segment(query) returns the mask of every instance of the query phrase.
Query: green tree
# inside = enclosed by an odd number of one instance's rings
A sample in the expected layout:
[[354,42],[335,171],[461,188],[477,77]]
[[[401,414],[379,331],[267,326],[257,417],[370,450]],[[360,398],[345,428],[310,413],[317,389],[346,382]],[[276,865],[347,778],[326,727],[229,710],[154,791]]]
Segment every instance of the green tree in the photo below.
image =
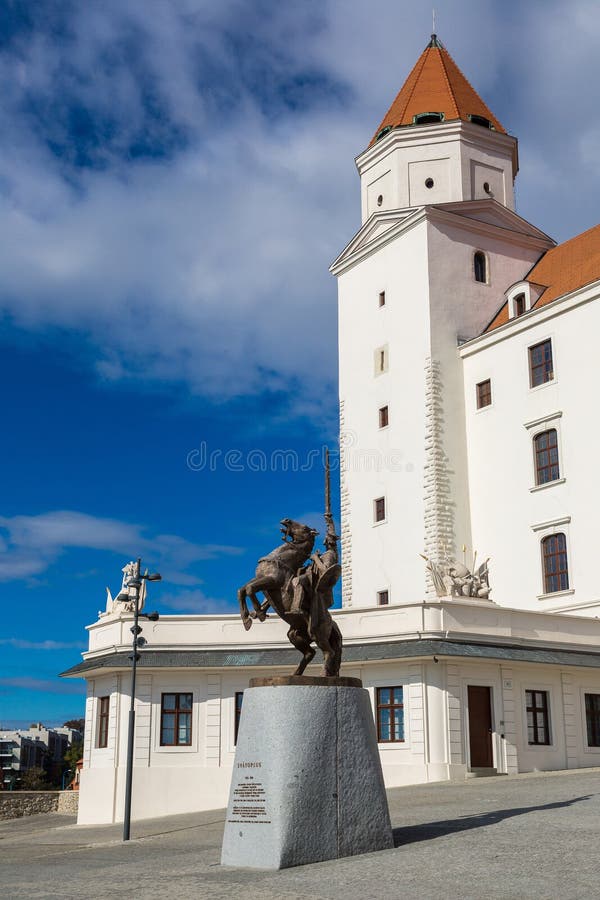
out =
[[47,779],[47,773],[42,767],[32,767],[24,772],[21,776],[20,783],[20,789],[30,791],[48,790],[50,786]]
[[85,718],[76,718],[75,719],[71,719],[63,723],[63,727],[71,728],[78,731],[83,734],[85,723]]
[[80,741],[76,741],[68,748],[63,757],[64,769],[65,773],[69,772],[69,777],[68,781],[70,782],[75,775],[77,761],[82,758],[83,752],[83,743]]

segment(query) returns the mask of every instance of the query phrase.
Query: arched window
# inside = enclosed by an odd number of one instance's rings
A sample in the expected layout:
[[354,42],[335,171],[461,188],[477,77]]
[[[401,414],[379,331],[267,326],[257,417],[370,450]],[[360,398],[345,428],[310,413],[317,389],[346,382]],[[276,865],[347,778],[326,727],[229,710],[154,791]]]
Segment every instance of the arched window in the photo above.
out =
[[557,480],[560,476],[559,467],[557,433],[556,429],[550,429],[535,435],[534,440],[535,470],[536,476],[536,484],[540,485]]
[[569,586],[566,538],[564,532],[546,536],[541,542],[545,593],[550,593],[567,590]]
[[483,283],[487,283],[487,263],[485,254],[480,251],[475,251],[473,259],[475,281]]

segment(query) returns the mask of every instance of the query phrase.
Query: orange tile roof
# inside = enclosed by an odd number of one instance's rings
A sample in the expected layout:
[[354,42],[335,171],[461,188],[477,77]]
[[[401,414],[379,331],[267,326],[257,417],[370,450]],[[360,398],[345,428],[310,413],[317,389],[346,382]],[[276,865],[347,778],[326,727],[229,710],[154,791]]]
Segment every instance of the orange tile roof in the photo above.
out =
[[[533,284],[541,285],[545,288],[532,308],[538,308],[548,304],[554,300],[577,289],[600,279],[600,224],[547,251],[533,267],[527,275],[525,280]],[[485,330],[490,331],[509,321],[508,304],[505,303]]]
[[432,34],[432,40],[420,57],[375,133],[370,145],[374,143],[377,136],[383,128],[412,125],[414,115],[430,112],[443,112],[446,120],[469,120],[469,115],[477,115],[488,119],[493,125],[496,131],[507,133],[503,127],[464,76],[448,52],[439,42],[436,36]]

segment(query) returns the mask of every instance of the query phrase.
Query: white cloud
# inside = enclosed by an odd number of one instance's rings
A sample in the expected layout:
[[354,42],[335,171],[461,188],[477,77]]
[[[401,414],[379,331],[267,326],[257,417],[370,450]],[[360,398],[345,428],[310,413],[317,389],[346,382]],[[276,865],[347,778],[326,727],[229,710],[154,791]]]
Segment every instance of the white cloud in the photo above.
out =
[[37,650],[56,650],[75,649],[86,650],[86,645],[81,642],[67,642],[51,640],[37,641],[33,641],[24,639],[14,638],[4,638],[0,639],[0,646],[10,646],[16,649]]
[[141,555],[149,559],[153,566],[160,568],[164,578],[177,584],[198,584],[198,579],[186,570],[196,562],[240,554],[243,550],[236,546],[213,544],[196,544],[178,535],[168,534],[149,535],[141,525],[98,517],[71,510],[61,510],[30,516],[0,517],[0,581],[31,577],[40,574],[66,550],[72,548],[110,551],[121,554],[123,560]]
[[[184,0],[154,6],[149,16],[146,0],[107,0],[102,5],[69,5],[64,29],[75,37],[66,49],[50,28],[25,36],[0,54],[4,112],[0,116],[5,152],[0,165],[0,309],[19,325],[33,331],[56,325],[89,337],[101,378],[184,381],[192,391],[218,401],[268,390],[287,392],[296,414],[308,417],[335,410],[335,285],[326,267],[359,224],[359,190],[352,157],[364,147],[427,40],[430,11],[397,0],[308,2],[301,5]],[[511,131],[520,136],[523,171],[518,183],[521,211],[547,231],[563,238],[594,223],[599,174],[591,163],[598,136],[587,86],[598,81],[597,10],[588,0],[518,3],[495,0],[461,0],[439,4],[439,32],[460,66]],[[81,168],[72,136],[75,114],[82,119],[79,142],[94,165]],[[135,157],[136,147],[166,149],[164,155]],[[578,180],[577,167],[584,164],[587,184]],[[49,146],[63,146],[63,157],[54,156]]]
[[201,589],[197,589],[182,592],[161,594],[160,599],[160,606],[170,608],[180,613],[203,614],[235,613],[237,609],[235,595],[228,600],[221,598],[214,598],[207,596]]

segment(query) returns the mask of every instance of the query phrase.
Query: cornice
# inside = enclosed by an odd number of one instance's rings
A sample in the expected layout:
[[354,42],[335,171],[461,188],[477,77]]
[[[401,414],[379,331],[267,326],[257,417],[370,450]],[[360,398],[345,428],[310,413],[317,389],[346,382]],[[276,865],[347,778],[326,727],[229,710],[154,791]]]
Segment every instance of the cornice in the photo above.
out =
[[367,168],[373,165],[393,150],[396,145],[411,146],[434,145],[458,138],[470,144],[475,144],[497,150],[501,148],[505,150],[507,155],[513,159],[514,175],[518,170],[517,138],[497,131],[489,130],[458,119],[438,124],[426,126],[409,125],[394,128],[383,138],[360,153],[354,160],[359,174]]

